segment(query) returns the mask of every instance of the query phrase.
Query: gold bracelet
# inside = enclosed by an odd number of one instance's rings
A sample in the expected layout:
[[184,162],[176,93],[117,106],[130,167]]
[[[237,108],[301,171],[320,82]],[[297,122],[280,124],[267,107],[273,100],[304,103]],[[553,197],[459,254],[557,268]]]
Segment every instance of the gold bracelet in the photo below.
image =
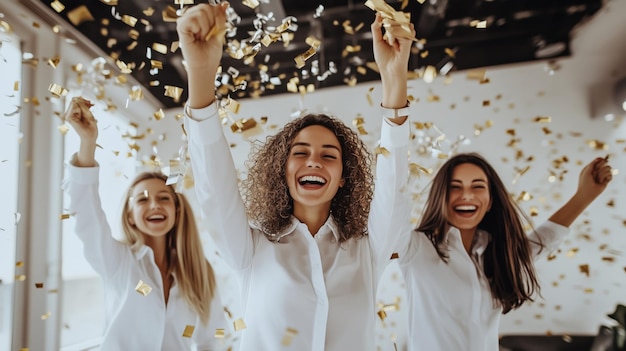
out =
[[[217,99],[207,106],[203,108],[197,109],[193,109],[190,107],[188,101],[185,105],[184,110],[184,114],[189,118],[192,120],[199,122],[212,118],[219,114],[218,104]],[[210,114],[206,117],[200,118],[193,117],[192,112],[193,110],[197,111],[204,110],[209,110]]]

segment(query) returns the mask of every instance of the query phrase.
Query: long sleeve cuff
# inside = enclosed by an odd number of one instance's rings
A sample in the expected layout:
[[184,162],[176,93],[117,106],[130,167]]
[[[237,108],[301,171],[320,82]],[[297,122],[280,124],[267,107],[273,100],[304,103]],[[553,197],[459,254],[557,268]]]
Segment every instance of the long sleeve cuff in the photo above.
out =
[[[211,144],[219,140],[223,134],[220,119],[215,116],[215,112],[217,101],[215,101],[210,105],[200,109],[185,108],[184,114],[186,118],[184,119],[185,128],[190,140],[200,144]],[[194,114],[192,119],[189,113]]]

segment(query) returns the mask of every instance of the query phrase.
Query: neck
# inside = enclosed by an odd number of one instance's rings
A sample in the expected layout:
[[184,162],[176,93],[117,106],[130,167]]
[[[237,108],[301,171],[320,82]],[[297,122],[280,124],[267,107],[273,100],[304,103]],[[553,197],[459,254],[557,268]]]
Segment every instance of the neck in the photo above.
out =
[[157,266],[162,273],[168,271],[169,266],[166,243],[166,236],[154,237],[144,236],[144,240],[146,245],[152,249],[154,255],[154,259]]
[[476,231],[476,229],[459,229],[461,234],[462,241],[466,252],[470,253],[471,247]]
[[296,204],[294,204],[294,213],[293,213],[296,218],[307,226],[310,233],[315,236],[321,227],[327,220],[330,214],[330,203],[321,206],[313,207],[307,207]]

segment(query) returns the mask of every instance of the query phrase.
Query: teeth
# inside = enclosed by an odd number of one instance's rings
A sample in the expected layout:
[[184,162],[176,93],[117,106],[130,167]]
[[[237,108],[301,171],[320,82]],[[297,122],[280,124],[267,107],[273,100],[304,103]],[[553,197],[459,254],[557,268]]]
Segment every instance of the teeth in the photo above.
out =
[[150,220],[158,220],[165,219],[165,216],[161,215],[153,215],[147,218]]
[[326,182],[322,177],[317,176],[313,176],[307,175],[309,176],[304,176],[299,179],[299,182],[315,182],[323,184],[327,183]]
[[461,206],[456,206],[455,209],[456,210],[472,211],[477,209],[477,207],[472,205],[465,205]]

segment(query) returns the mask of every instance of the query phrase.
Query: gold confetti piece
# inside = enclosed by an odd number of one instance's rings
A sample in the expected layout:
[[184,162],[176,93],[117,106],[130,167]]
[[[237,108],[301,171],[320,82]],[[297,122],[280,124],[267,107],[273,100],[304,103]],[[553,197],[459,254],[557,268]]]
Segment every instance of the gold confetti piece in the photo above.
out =
[[130,30],[128,34],[131,39],[136,40],[139,38],[140,33],[136,30],[132,29],[133,30]]
[[574,257],[579,250],[578,248],[573,248],[569,250],[566,254],[567,257]]
[[281,342],[282,345],[284,346],[288,346],[292,343],[293,339],[298,333],[298,332],[296,329],[287,327],[289,328],[286,328],[285,333]]
[[35,283],[35,287],[38,289],[40,289],[44,287],[44,283]]
[[588,277],[590,276],[589,267],[589,265],[587,264],[581,264],[583,265],[579,265],[579,268],[580,272],[584,274]]
[[455,58],[455,51],[449,48],[445,48],[444,50],[447,55],[452,58]]
[[435,79],[437,75],[437,71],[435,67],[431,65],[428,65],[425,69],[423,76],[423,80],[427,83],[431,83]]
[[156,42],[152,44],[152,50],[153,50],[162,54],[167,54],[168,49],[166,45],[160,43],[156,43]]
[[167,85],[164,86],[165,91],[164,95],[168,97],[172,97],[175,102],[179,102],[184,89],[179,87]]
[[384,157],[388,157],[390,154],[389,150],[383,147],[377,146],[374,153],[376,154],[374,155],[383,155]]
[[486,70],[484,69],[477,69],[475,70],[471,70],[467,73],[466,78],[469,80],[476,80],[481,81],[485,79],[486,74]]
[[195,329],[196,328],[192,325],[186,325],[184,330],[182,336],[187,338],[191,338]]
[[236,319],[233,323],[235,331],[238,331],[246,329],[247,327],[245,323],[242,318]]
[[225,334],[225,332],[223,328],[220,328],[216,329],[214,336],[216,338],[224,338]]
[[25,281],[26,277],[26,275],[22,274],[18,275],[16,275],[15,278],[16,281]]
[[58,56],[56,56],[47,60],[48,65],[56,69],[57,68],[59,63],[60,63],[61,58]]
[[487,107],[490,106],[490,100],[483,100],[482,105],[483,107]]
[[20,267],[24,266],[24,262],[22,261],[17,261],[16,263],[16,267]]
[[147,9],[143,10],[143,14],[148,17],[152,16],[154,12],[155,11],[153,7],[148,7]]
[[230,127],[232,132],[234,133],[239,132],[243,132],[249,130],[257,125],[256,120],[252,117],[247,119],[245,118],[240,119],[234,122]]
[[163,69],[163,65],[161,61],[155,60],[150,60],[151,64],[151,68],[154,69]]
[[70,218],[70,214],[62,214],[58,217],[62,220],[65,220]]
[[536,123],[551,123],[551,117],[547,116],[536,116],[533,121]]
[[601,141],[597,140],[587,140],[586,142],[589,147],[598,151],[601,150],[606,150],[609,148],[607,144]]
[[382,322],[383,321],[384,321],[387,316],[387,312],[386,314],[385,310],[382,309],[378,311],[377,314]]
[[133,86],[132,85],[131,90],[129,93],[129,98],[133,101],[135,101],[142,100],[144,97],[143,91],[140,86]]
[[136,23],[137,23],[138,19],[132,16],[128,15],[123,15],[121,21],[122,19],[122,22],[132,27],[135,27]]
[[244,5],[252,9],[256,9],[260,4],[261,3],[257,0],[243,0],[242,3]]
[[67,13],[68,20],[75,26],[78,26],[83,23],[90,21],[94,21],[94,18],[87,7],[84,5],[80,5]]
[[225,305],[223,308],[225,313],[227,314],[228,318],[232,319],[232,313]]
[[485,20],[474,20],[470,21],[470,26],[479,29],[483,29],[487,28],[487,21]]
[[51,3],[50,2],[50,6],[58,13],[60,13],[65,9],[65,5],[58,0],[56,0]]
[[146,284],[141,280],[140,279],[135,289],[137,292],[144,296],[147,296],[152,290],[152,288],[148,285]]
[[49,312],[44,313],[46,314],[41,315],[41,320],[46,320],[51,316],[51,312],[47,311]]
[[161,108],[160,109],[156,111],[153,115],[154,116],[156,120],[160,120],[164,118],[165,117],[164,112]]
[[589,294],[593,293],[594,289],[593,291],[593,288],[585,288],[583,291],[584,293]]
[[69,91],[63,87],[54,83],[49,86],[48,91],[54,95],[54,96],[59,98],[64,96],[68,94]]
[[99,0],[103,3],[107,5],[113,6],[117,6],[118,4],[118,0]]
[[416,163],[410,163],[409,166],[409,171],[411,175],[419,177],[422,174],[430,175],[433,171]]

